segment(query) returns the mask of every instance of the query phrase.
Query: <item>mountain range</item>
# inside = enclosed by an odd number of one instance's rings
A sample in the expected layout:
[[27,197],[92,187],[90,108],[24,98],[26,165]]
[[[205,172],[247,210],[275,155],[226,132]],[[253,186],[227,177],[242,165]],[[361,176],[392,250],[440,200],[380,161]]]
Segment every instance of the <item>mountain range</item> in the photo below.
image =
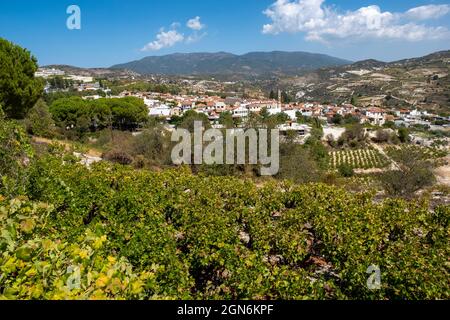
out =
[[[437,52],[421,57],[390,62],[385,62],[372,59],[360,61],[354,63],[329,56],[300,52],[279,52],[259,52],[249,53],[241,56],[223,52],[219,53],[205,53],[177,54],[155,57],[148,57],[141,60],[106,68],[87,69],[61,65],[47,66],[63,70],[67,73],[113,79],[153,79],[159,75],[160,80],[186,85],[185,80],[188,75],[195,84],[196,80],[206,86],[204,79],[215,80],[207,83],[215,83],[214,91],[226,90],[239,91],[243,87],[268,92],[274,88],[282,88],[300,101],[329,101],[339,103],[357,101],[359,105],[374,105],[412,108],[418,107],[443,113],[448,113],[450,109],[450,51]],[[223,80],[230,81],[232,88],[225,88]]]
[[346,65],[351,63],[351,61],[346,60],[322,54],[309,53],[305,52],[290,52],[274,51],[272,52],[252,52],[242,55],[237,55],[225,52],[211,53],[179,53],[161,56],[150,56],[139,60],[112,66],[111,69],[126,69],[144,75],[154,74],[167,75],[227,75],[258,76],[289,74],[297,74],[321,68]]

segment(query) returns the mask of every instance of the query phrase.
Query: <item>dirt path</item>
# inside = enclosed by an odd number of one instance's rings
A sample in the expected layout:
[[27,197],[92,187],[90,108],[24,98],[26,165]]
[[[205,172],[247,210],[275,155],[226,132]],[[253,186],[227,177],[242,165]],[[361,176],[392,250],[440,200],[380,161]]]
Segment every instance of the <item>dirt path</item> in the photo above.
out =
[[[45,138],[33,136],[32,141],[37,143],[44,144],[51,144],[55,142],[56,142],[65,146],[66,150],[70,150],[73,146],[73,143],[72,143],[68,141],[57,140],[53,140]],[[85,156],[95,158],[101,158],[102,153],[99,151],[95,149],[90,148],[84,153],[82,154]]]
[[369,174],[382,173],[386,171],[386,169],[378,168],[372,168],[370,169],[356,169],[353,171],[357,174]]

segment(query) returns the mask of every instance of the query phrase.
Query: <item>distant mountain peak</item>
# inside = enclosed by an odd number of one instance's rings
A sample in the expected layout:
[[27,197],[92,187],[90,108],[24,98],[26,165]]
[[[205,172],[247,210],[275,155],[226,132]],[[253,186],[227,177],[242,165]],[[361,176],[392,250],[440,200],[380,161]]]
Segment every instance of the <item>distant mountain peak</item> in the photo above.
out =
[[351,67],[366,68],[376,68],[385,66],[388,63],[374,59],[367,59],[365,60],[359,61],[354,63],[350,65]]
[[286,74],[293,75],[320,68],[345,65],[352,62],[345,60],[333,57],[327,55],[303,52],[270,51],[272,52],[252,52],[241,55],[237,55],[226,52],[206,53],[208,52],[190,53],[178,53],[161,56],[149,56],[139,60],[117,65],[110,67],[113,69],[127,69],[142,74],[185,75],[213,75],[217,74],[228,75],[259,76],[273,74]]

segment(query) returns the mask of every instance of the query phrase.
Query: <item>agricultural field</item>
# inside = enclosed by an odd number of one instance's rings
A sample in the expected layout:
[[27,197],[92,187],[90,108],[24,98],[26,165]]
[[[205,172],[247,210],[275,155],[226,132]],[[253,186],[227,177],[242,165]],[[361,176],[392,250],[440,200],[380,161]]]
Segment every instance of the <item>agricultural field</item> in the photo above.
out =
[[410,145],[392,146],[388,146],[384,148],[387,155],[395,161],[398,157],[401,150],[405,150],[414,153],[419,153],[421,158],[425,160],[429,159],[430,160],[435,160],[446,157],[448,155],[448,151],[446,150],[430,147],[425,147],[409,144]]
[[377,150],[372,147],[369,147],[364,149],[354,149],[334,151],[330,152],[330,168],[337,169],[340,165],[345,164],[350,166],[354,169],[364,169],[383,168],[389,165],[389,160],[384,156]]

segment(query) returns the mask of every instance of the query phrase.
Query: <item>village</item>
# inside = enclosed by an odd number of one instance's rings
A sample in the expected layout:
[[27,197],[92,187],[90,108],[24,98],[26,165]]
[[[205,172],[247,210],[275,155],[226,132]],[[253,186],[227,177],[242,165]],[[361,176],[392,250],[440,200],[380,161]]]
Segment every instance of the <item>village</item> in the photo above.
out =
[[[441,301],[449,299],[450,137],[450,4],[421,0],[414,4],[373,0],[366,4],[337,0],[195,1],[178,0],[160,1],[133,0],[83,1],[67,6],[50,0],[33,1],[15,0],[0,3],[0,301],[143,301],[153,317],[158,310],[167,318],[212,318],[244,315],[288,318],[287,314],[305,312],[303,301],[382,301]],[[131,311],[123,307],[104,308],[100,312]],[[319,309],[336,317],[337,306]],[[309,303],[317,315],[317,305]]]
[[[61,70],[53,68],[40,68],[34,76],[44,78],[47,82],[46,90],[50,92],[67,91],[67,89],[53,88],[48,84],[49,79],[60,77],[72,81],[74,90],[83,94],[83,99],[94,100],[104,97],[111,98],[136,97],[142,100],[148,108],[149,116],[158,118],[168,122],[174,117],[179,117],[189,110],[204,114],[208,117],[213,127],[219,129],[223,127],[220,123],[220,115],[225,112],[230,113],[237,127],[243,126],[251,114],[260,114],[263,110],[270,115],[285,114],[286,123],[277,126],[281,132],[296,131],[299,137],[297,141],[301,142],[307,139],[311,130],[308,119],[317,118],[324,124],[324,133],[323,138],[338,140],[345,131],[345,119],[365,125],[367,134],[374,136],[376,128],[384,127],[388,130],[404,127],[409,128],[417,127],[426,129],[430,131],[446,132],[450,130],[450,117],[446,118],[417,108],[411,109],[384,108],[380,106],[376,97],[371,100],[366,98],[363,106],[356,106],[350,103],[334,104],[325,104],[318,102],[297,102],[283,103],[280,90],[278,90],[278,99],[269,99],[263,96],[256,98],[244,98],[237,95],[226,97],[208,94],[204,91],[196,95],[133,91],[125,90],[116,95],[111,95],[111,89],[102,86],[98,80],[91,76],[68,74]],[[434,139],[413,132],[410,137],[414,143],[429,147],[434,143]],[[168,124],[167,128],[172,129]]]
[[[212,125],[216,128],[223,127],[219,123],[220,115],[225,112],[229,112],[235,120],[237,126],[245,124],[245,120],[253,113],[260,114],[264,109],[271,115],[285,114],[287,121],[278,127],[282,131],[296,131],[301,136],[307,138],[311,128],[308,124],[299,121],[302,116],[304,119],[317,118],[324,123],[324,138],[331,134],[335,140],[339,139],[346,129],[337,120],[349,118],[362,124],[366,124],[373,127],[382,127],[389,123],[397,127],[423,126],[433,131],[446,131],[450,128],[448,124],[438,125],[439,121],[446,121],[450,120],[424,111],[403,109],[399,110],[391,109],[385,109],[375,106],[360,108],[350,104],[337,105],[333,104],[326,105],[312,102],[304,103],[291,103],[285,104],[281,102],[281,96],[278,100],[258,99],[245,99],[237,97],[199,96],[164,94],[151,92],[132,92],[124,91],[118,97],[134,96],[142,99],[149,110],[149,115],[169,121],[172,117],[181,116],[189,109],[207,115]],[[419,145],[430,146],[432,141],[413,135],[412,138],[416,140]],[[85,99],[95,99],[99,96],[89,96]]]

